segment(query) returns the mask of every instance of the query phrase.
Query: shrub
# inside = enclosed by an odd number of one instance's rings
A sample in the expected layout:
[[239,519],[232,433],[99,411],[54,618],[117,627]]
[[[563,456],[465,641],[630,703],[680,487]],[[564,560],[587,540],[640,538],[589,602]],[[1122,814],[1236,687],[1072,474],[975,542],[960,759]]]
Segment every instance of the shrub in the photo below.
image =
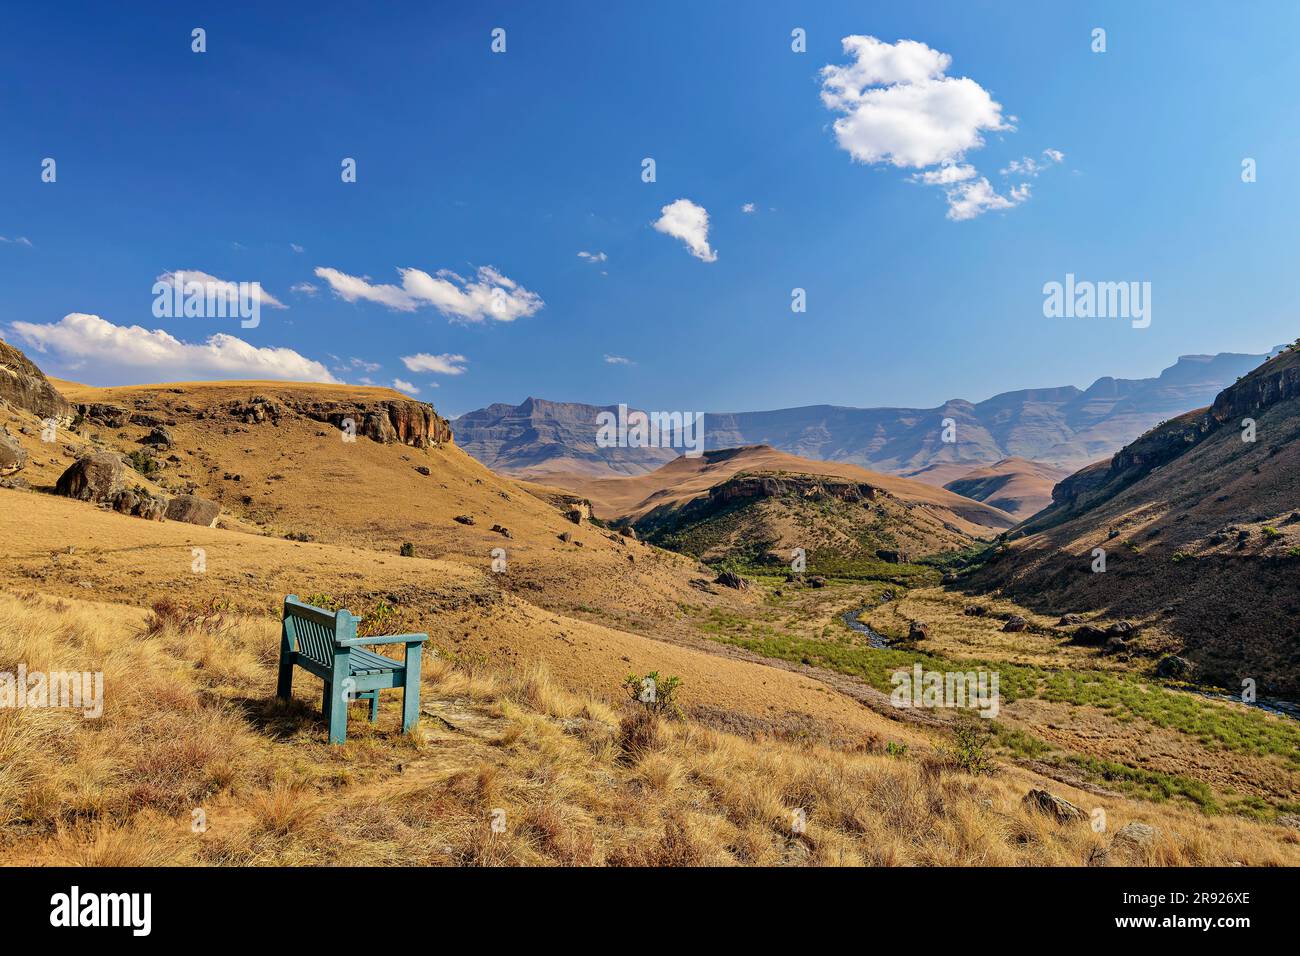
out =
[[1270,526],[1266,526],[1262,528],[1262,532],[1265,538],[1269,540],[1273,540],[1282,537],[1282,533],[1277,528]]
[[993,736],[990,729],[981,725],[980,718],[968,718],[959,722],[954,730],[954,747],[950,750],[943,750],[942,754],[948,764],[964,772],[974,775],[991,775],[995,769],[995,765],[988,753],[988,746]]
[[404,542],[400,547],[400,555],[406,557],[415,557],[415,547],[413,543],[409,542]]
[[159,463],[150,452],[143,448],[132,451],[128,456],[128,460],[132,467],[142,475],[149,476],[162,469]]
[[625,678],[623,686],[632,702],[641,704],[647,713],[658,716],[681,719],[685,716],[676,701],[676,696],[681,684],[681,679],[675,675],[662,679],[656,670],[641,677],[631,673]]

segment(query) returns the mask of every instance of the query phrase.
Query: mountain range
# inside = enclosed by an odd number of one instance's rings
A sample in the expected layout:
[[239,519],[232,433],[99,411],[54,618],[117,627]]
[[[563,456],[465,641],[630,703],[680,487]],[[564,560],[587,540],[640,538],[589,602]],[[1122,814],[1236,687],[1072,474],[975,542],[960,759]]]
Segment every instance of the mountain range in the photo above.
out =
[[[955,398],[933,408],[862,408],[822,405],[760,411],[705,414],[704,429],[706,450],[762,444],[804,458],[844,462],[883,472],[910,475],[936,465],[956,465],[949,478],[1009,458],[1023,458],[1073,471],[1111,454],[1164,420],[1210,404],[1218,393],[1278,351],[1263,354],[1184,355],[1153,379],[1101,377],[1085,390],[1071,385],[1004,392],[977,403]],[[597,415],[617,407],[529,398],[519,405],[496,404],[464,414],[451,423],[458,445],[494,471],[535,478],[551,473],[574,473],[594,477],[644,474],[666,464],[681,452],[671,448],[603,448],[596,445]]]

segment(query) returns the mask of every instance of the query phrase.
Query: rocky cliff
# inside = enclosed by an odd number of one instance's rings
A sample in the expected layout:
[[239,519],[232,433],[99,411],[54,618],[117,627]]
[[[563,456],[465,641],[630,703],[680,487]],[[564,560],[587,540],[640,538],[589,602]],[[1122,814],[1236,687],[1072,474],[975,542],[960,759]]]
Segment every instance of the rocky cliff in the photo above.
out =
[[74,413],[71,405],[46,378],[43,372],[20,351],[4,341],[0,341],[0,398],[19,408],[43,418],[55,418],[62,426],[71,423]]

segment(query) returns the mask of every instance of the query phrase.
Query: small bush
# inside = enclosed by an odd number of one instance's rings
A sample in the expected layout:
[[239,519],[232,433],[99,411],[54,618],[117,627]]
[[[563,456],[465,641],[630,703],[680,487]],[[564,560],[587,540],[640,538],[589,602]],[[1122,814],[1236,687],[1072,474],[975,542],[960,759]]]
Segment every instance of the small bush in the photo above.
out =
[[406,557],[415,557],[415,547],[413,543],[409,542],[404,542],[400,547],[400,555]]
[[661,678],[657,671],[648,673],[643,678],[631,673],[626,677],[623,686],[632,702],[641,704],[647,713],[654,715],[680,719],[685,716],[676,702],[676,696],[682,680],[675,676]]
[[941,752],[947,764],[972,775],[992,775],[995,769],[995,765],[988,753],[988,748],[993,736],[991,730],[979,723],[979,717],[960,721],[954,731],[954,747],[950,750],[945,749]]
[[145,476],[149,476],[161,470],[161,466],[149,451],[142,449],[138,449],[131,452],[128,456],[128,461],[137,472]]
[[1277,528],[1270,526],[1266,526],[1262,528],[1262,532],[1265,538],[1269,540],[1273,540],[1282,537],[1282,533]]

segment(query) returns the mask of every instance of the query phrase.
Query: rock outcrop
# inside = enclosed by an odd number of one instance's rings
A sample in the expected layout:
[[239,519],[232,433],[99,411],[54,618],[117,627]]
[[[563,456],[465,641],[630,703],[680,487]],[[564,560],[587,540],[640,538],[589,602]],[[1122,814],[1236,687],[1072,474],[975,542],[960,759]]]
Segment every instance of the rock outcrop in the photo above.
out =
[[308,418],[344,429],[346,421],[351,420],[356,434],[380,443],[400,443],[419,448],[449,445],[454,441],[448,421],[437,415],[432,406],[413,400],[387,400],[374,402],[288,402],[289,407]]
[[126,466],[117,455],[106,452],[96,452],[78,459],[58,479],[55,490],[57,494],[83,501],[112,502],[119,493],[126,490]]
[[190,494],[174,496],[166,505],[165,517],[169,520],[184,522],[209,527],[215,527],[220,513],[220,506],[215,502]]
[[1081,821],[1086,817],[1081,808],[1062,798],[1043,789],[1030,789],[1021,802],[1029,807],[1054,818],[1058,823],[1068,823]]
[[874,501],[880,491],[869,484],[810,475],[760,474],[740,473],[710,489],[710,499],[719,505],[738,500],[792,496],[814,501],[833,499],[854,503]]
[[20,471],[26,464],[28,456],[25,450],[18,441],[6,431],[0,431],[0,476],[8,476]]
[[41,370],[19,350],[0,339],[0,398],[18,408],[29,412],[43,419],[53,418],[61,425],[68,425],[73,421],[74,413],[72,406],[52,385]]

